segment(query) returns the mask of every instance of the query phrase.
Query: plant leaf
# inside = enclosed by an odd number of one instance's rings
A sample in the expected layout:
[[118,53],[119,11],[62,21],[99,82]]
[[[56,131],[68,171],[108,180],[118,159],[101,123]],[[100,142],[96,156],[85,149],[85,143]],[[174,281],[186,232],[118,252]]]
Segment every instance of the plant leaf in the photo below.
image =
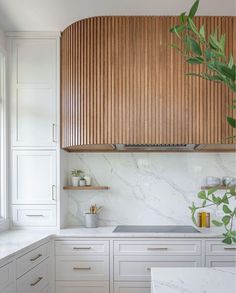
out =
[[223,221],[224,225],[228,225],[231,219],[231,217],[229,216],[224,216],[222,219],[222,223]]
[[198,57],[195,57],[187,59],[187,62],[190,64],[202,64],[204,60],[202,59],[204,58]]
[[204,191],[200,191],[198,194],[198,198],[202,199],[206,199],[206,192]]
[[199,56],[203,55],[202,54],[202,51],[200,46],[194,39],[190,38],[189,37],[190,44],[190,48],[193,53]]
[[190,28],[197,36],[201,38],[201,36],[197,29],[197,28],[194,22],[191,18],[188,18],[188,23]]
[[186,23],[185,22],[186,16],[186,12],[182,12],[184,13],[181,13],[179,17],[181,25],[182,24]]
[[205,41],[205,30],[204,26],[200,26],[202,27],[200,28],[199,33],[203,41]]
[[199,4],[199,0],[196,0],[192,6],[191,8],[188,16],[191,18],[193,18],[195,15],[198,9]]
[[208,195],[210,195],[214,193],[218,190],[218,187],[212,187],[214,188],[210,188],[208,191]]
[[236,128],[236,119],[235,119],[231,117],[227,117],[227,122],[234,128]]
[[212,222],[215,226],[219,227],[223,225],[223,223],[216,220],[212,220]]
[[185,26],[183,25],[176,25],[176,26],[170,29],[169,32],[175,32],[173,33],[179,34],[179,33],[184,31],[185,30]]
[[234,64],[234,60],[232,55],[231,53],[228,65],[228,66],[231,70]]
[[228,214],[232,213],[231,209],[226,205],[223,205],[223,209],[224,213]]
[[232,238],[230,237],[226,237],[222,242],[226,244],[232,244]]

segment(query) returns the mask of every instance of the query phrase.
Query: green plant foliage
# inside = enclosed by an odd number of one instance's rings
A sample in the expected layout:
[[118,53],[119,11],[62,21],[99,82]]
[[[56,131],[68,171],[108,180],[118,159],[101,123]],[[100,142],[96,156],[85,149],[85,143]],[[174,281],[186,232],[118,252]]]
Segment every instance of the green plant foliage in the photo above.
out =
[[220,196],[216,195],[219,188],[215,187],[205,191],[200,191],[198,194],[198,198],[203,201],[197,207],[193,201],[192,205],[189,208],[191,212],[193,223],[197,226],[196,216],[196,212],[202,208],[213,207],[213,206],[222,207],[222,211],[224,215],[221,220],[217,220],[213,219],[212,224],[218,227],[224,226],[226,232],[223,234],[224,238],[223,243],[229,244],[236,243],[236,230],[233,230],[233,222],[236,217],[236,206],[233,210],[229,206],[230,199],[236,199],[236,191],[235,187],[229,187],[224,194],[225,195]]
[[[180,24],[177,24],[169,31],[173,33],[183,42],[184,48],[180,50],[179,46],[172,44],[172,47],[178,50],[180,54],[184,57],[187,63],[198,66],[201,65],[204,71],[199,74],[193,73],[186,74],[189,76],[195,76],[215,82],[220,82],[228,86],[231,91],[236,92],[236,64],[235,66],[233,55],[226,56],[225,51],[226,38],[225,34],[219,35],[217,30],[213,32],[207,37],[206,37],[204,24],[199,29],[195,23],[194,18],[198,9],[200,1],[195,1],[187,16],[185,12],[181,13],[179,18]],[[228,116],[227,121],[232,127],[236,128],[236,120]],[[236,104],[234,104],[232,109],[236,109]]]

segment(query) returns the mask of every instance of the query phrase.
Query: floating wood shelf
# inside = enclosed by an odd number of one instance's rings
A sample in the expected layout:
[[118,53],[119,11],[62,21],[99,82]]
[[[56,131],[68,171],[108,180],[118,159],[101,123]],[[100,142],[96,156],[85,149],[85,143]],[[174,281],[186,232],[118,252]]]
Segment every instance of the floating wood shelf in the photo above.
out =
[[66,190],[106,190],[110,188],[107,186],[64,186],[63,189]]
[[202,190],[206,190],[216,187],[219,189],[217,190],[225,190],[229,189],[233,187],[234,188],[236,188],[236,186],[232,186],[228,187],[226,186],[221,185],[217,186],[213,186],[215,187],[211,186],[202,186],[201,188]]

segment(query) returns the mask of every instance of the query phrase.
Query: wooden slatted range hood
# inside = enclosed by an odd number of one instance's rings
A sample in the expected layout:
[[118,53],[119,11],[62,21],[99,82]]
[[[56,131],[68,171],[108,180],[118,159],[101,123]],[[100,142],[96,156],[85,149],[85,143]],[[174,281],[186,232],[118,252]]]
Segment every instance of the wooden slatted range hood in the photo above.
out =
[[[61,147],[68,151],[117,151],[116,145],[195,145],[195,151],[231,151],[235,149],[232,141],[225,139],[233,134],[233,129],[226,123],[226,117],[233,114],[231,107],[233,96],[226,86],[193,77],[188,77],[183,73],[190,72],[200,72],[201,68],[197,69],[185,63],[175,50],[171,49],[169,45],[177,41],[173,34],[169,33],[169,29],[177,22],[178,17],[156,16],[108,16],[90,18],[76,22],[63,31],[61,41]],[[236,53],[235,39],[233,33],[236,26],[236,17],[196,17],[196,21],[199,26],[204,23],[208,33],[218,27],[220,31],[226,33],[227,40],[226,49],[227,53],[232,50]]]

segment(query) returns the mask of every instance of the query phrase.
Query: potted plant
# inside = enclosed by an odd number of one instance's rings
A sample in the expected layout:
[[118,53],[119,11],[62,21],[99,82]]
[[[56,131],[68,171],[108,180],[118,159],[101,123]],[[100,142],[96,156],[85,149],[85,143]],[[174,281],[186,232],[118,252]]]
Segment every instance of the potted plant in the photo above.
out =
[[90,211],[87,213],[85,213],[85,227],[88,228],[96,228],[98,225],[98,213],[101,211],[102,207],[97,207],[96,204],[95,205],[91,205],[90,207]]
[[72,178],[72,186],[79,186],[80,178],[80,176],[83,172],[81,170],[75,169],[71,172]]

